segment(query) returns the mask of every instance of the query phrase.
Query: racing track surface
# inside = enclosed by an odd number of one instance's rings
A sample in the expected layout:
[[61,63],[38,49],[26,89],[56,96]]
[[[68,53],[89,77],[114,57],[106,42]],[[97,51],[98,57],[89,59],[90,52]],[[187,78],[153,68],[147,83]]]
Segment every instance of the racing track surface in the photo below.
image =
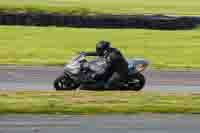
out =
[[[62,72],[63,68],[64,67],[60,67],[34,66],[9,66],[3,65],[5,66],[0,66],[0,89],[7,89],[12,90],[12,89],[16,90],[21,89],[42,90],[51,90],[53,89],[52,84],[55,78]],[[173,91],[179,91],[183,92],[187,91],[192,92],[200,92],[200,71],[196,70],[197,71],[164,71],[152,70],[148,70],[144,73],[147,79],[147,84],[144,90],[144,91],[149,90]]]
[[182,115],[178,114],[174,115],[148,114],[141,114],[139,115],[117,115],[101,116],[103,115],[97,116],[63,116],[33,115],[35,116],[29,115],[16,116],[14,115],[4,116],[0,116],[0,133],[57,133],[55,132],[62,133],[199,133],[199,124],[200,122],[199,115]]
[[[71,116],[33,115],[0,115],[0,133],[56,133],[54,132],[64,133],[68,132],[73,133],[103,133],[101,132],[110,133],[167,133],[171,132],[176,133],[199,133],[199,127],[200,123],[199,114],[188,115],[174,114],[155,114],[147,113],[149,114],[127,115],[114,115],[104,116],[100,115],[94,116]],[[52,89],[52,83],[55,78],[62,72],[62,67],[32,67],[0,66],[0,89],[17,90],[24,89],[39,90]],[[145,74],[147,77],[147,85],[144,91],[152,90],[161,91],[179,91],[183,92],[188,91],[194,93],[200,93],[200,71],[162,71],[148,70]]]

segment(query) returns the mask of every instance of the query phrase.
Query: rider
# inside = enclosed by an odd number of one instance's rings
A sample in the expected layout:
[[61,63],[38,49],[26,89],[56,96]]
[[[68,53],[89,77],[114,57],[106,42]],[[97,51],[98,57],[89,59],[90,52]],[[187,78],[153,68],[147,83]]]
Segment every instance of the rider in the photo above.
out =
[[[106,62],[107,62],[107,66],[108,66],[106,71],[104,74],[106,75],[105,79],[106,83],[104,87],[108,89],[120,87],[121,85],[120,83],[124,80],[126,79],[128,72],[128,64],[126,60],[118,49],[114,48],[113,49],[110,45],[110,42],[106,41],[101,41],[97,43],[96,48],[96,52],[89,52],[83,53],[87,56],[97,56],[105,58]],[[103,75],[94,74],[94,78],[98,79],[98,78],[102,76]]]

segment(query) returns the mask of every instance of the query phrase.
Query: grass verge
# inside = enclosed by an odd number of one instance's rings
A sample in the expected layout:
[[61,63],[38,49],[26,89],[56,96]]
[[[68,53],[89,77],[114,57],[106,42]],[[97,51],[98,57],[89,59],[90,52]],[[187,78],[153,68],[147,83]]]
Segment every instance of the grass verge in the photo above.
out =
[[115,113],[147,113],[145,112],[154,113],[200,113],[200,106],[199,108],[200,100],[200,95],[196,94],[182,93],[183,94],[167,93],[143,92],[135,93],[137,92],[127,92],[111,91],[101,92],[81,91],[75,94],[71,91],[67,92],[41,91],[10,91],[12,92],[6,91],[1,91],[0,96],[0,114],[9,113],[31,113],[36,114],[40,113],[51,114],[92,114]]
[[51,12],[70,14],[84,14],[82,15],[93,14],[105,13],[112,14],[137,14],[148,13],[153,14],[151,13],[162,14],[183,15],[200,15],[200,7],[199,9],[200,1],[198,0],[176,0],[178,1],[170,0],[165,1],[163,0],[108,0],[56,0],[5,0],[7,1],[1,0],[0,3],[0,10],[3,11],[34,12],[44,12],[53,13]]
[[173,31],[146,30],[140,29],[103,29],[69,28],[43,27],[34,27],[12,26],[0,26],[0,64],[10,64],[33,65],[57,65],[64,64],[67,59],[71,58],[76,52],[85,51],[91,51],[95,50],[96,43],[100,40],[107,40],[112,42],[113,46],[118,48],[124,53],[126,57],[143,57],[149,60],[152,67],[157,68],[176,68],[180,69],[184,68],[200,68],[200,62],[199,58],[200,54],[200,29],[191,30]]

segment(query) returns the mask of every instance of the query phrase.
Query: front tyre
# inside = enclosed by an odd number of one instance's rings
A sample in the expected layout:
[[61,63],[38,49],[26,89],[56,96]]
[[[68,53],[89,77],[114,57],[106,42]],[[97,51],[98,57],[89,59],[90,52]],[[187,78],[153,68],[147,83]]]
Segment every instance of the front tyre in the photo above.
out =
[[63,74],[61,75],[57,78],[56,79],[54,82],[54,88],[58,91],[67,90],[71,90],[76,88],[76,86],[72,80],[68,77]]
[[139,91],[143,89],[145,85],[146,81],[145,77],[140,73],[138,73],[136,74],[130,77],[132,78],[130,79],[128,84],[130,89],[135,91]]

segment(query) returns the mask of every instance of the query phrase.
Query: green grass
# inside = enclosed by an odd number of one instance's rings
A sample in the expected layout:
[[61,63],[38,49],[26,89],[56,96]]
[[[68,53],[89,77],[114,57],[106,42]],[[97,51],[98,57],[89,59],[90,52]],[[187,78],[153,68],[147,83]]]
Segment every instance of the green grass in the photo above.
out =
[[119,48],[126,57],[143,57],[150,61],[151,67],[158,68],[200,68],[200,59],[199,61],[200,53],[200,29],[193,30],[173,31],[146,30],[140,29],[87,29],[71,28],[41,27],[4,26],[0,26],[0,64],[9,64],[32,65],[60,65],[65,63],[69,59],[77,52],[82,51],[91,51],[95,50],[96,42],[103,39],[111,41],[113,43],[113,47]]
[[36,113],[59,114],[87,114],[110,113],[144,113],[148,112],[157,113],[200,113],[200,106],[199,108],[200,100],[200,95],[196,94],[185,93],[179,94],[172,93],[138,92],[139,93],[133,92],[124,92],[114,91],[100,92],[80,91],[79,93],[75,93],[71,91],[67,92],[42,91],[10,91],[1,91],[0,96],[0,113]]
[[160,14],[185,15],[200,15],[200,7],[199,9],[200,1],[198,0],[144,0],[5,0],[7,1],[1,0],[0,3],[0,10],[6,11],[10,11],[41,12],[60,12],[68,14],[80,14],[99,13],[120,14],[118,13],[133,14],[137,13],[142,14],[142,13],[151,14],[153,13]]

